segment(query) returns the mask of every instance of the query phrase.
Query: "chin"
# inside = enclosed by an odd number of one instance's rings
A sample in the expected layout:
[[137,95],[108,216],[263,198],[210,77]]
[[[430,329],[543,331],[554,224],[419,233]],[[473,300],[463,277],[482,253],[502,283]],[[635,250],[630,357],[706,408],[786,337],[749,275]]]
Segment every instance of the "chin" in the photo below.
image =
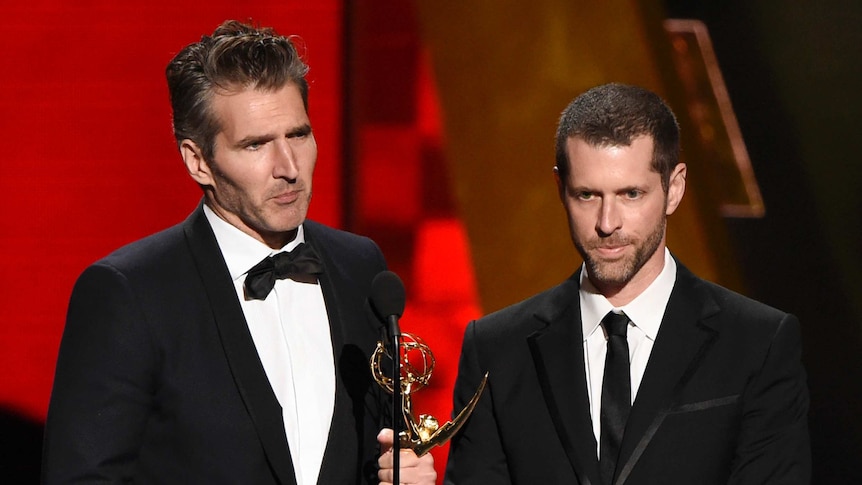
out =
[[287,233],[295,230],[301,225],[303,221],[293,222],[276,226],[274,232],[279,233]]
[[268,221],[270,227],[279,232],[287,232],[295,229],[305,221],[307,212],[306,210],[298,211],[292,210],[278,214],[272,214]]
[[604,263],[596,264],[595,260],[588,262],[589,274],[602,284],[614,286],[620,286],[628,283],[631,279],[633,273],[630,269],[629,262],[624,260],[611,263]]

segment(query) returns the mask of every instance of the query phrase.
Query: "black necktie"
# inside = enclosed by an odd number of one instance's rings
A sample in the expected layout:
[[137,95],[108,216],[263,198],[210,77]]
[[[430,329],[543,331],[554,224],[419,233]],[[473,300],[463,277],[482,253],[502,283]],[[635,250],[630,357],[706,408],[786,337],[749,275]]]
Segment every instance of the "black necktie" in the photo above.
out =
[[293,278],[308,282],[308,275],[320,275],[323,271],[323,266],[317,253],[310,245],[302,243],[289,252],[283,252],[267,257],[249,270],[244,285],[246,298],[264,300],[273,288],[277,279]]
[[631,405],[631,387],[629,354],[626,333],[629,320],[626,315],[610,312],[603,318],[602,323],[608,335],[606,356],[603,379],[601,403],[600,466],[603,481],[605,485],[611,485],[617,465],[620,447]]

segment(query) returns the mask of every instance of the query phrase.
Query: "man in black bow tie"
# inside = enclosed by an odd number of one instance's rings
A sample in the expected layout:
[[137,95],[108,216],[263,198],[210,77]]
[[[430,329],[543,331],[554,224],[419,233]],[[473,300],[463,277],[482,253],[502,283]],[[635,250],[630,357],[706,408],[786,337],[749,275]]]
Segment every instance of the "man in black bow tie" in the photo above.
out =
[[[122,248],[88,268],[77,281],[70,303],[48,415],[42,474],[46,483],[85,481],[165,483],[342,484],[377,482],[377,457],[391,443],[390,433],[377,436],[387,416],[389,400],[371,378],[368,363],[379,335],[380,324],[369,311],[367,300],[373,276],[387,268],[380,250],[371,240],[307,220],[317,148],[307,110],[307,68],[288,38],[231,20],[177,54],[167,67],[176,141],[189,175],[204,191],[203,203],[181,224]],[[407,452],[400,472],[404,483],[434,483],[432,455],[419,459]]]

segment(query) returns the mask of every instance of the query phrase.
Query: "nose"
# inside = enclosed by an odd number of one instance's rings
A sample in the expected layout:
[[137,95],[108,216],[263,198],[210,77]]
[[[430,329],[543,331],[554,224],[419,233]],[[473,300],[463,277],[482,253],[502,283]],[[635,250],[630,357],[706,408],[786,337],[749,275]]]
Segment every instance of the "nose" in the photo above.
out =
[[622,218],[618,207],[613,197],[602,199],[600,210],[596,223],[596,231],[602,236],[608,236],[612,234],[622,226]]
[[276,141],[273,155],[274,159],[273,164],[273,177],[286,179],[290,182],[295,182],[299,175],[298,162],[296,155],[288,140],[284,138]]

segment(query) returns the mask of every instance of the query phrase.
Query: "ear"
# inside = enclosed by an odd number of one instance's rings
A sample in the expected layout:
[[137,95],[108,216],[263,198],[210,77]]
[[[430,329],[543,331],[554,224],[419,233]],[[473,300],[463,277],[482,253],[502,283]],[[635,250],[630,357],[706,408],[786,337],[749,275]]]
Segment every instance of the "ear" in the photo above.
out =
[[682,200],[685,190],[687,170],[686,164],[679,162],[672,172],[669,181],[667,201],[666,215],[671,215],[676,209]]
[[557,166],[554,166],[553,169],[554,178],[557,186],[558,191],[558,195],[562,203],[565,204],[565,196],[566,192],[565,185],[565,181],[562,180]]
[[206,186],[214,186],[211,168],[204,157],[200,148],[195,142],[190,139],[183,139],[180,144],[180,152],[188,172],[192,179],[196,181],[199,185]]

